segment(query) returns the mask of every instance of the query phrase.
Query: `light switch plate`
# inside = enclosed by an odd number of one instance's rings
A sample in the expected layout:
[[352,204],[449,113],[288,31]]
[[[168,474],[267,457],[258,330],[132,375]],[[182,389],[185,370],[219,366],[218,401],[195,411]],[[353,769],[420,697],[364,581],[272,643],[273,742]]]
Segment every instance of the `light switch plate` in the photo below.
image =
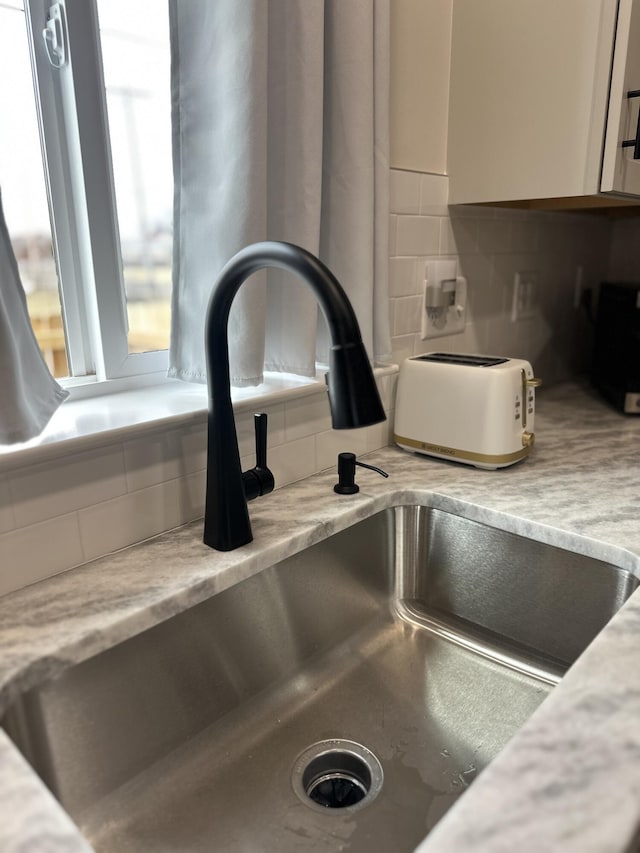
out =
[[538,273],[535,271],[516,272],[514,278],[511,317],[512,322],[516,322],[533,317],[537,313],[538,305]]

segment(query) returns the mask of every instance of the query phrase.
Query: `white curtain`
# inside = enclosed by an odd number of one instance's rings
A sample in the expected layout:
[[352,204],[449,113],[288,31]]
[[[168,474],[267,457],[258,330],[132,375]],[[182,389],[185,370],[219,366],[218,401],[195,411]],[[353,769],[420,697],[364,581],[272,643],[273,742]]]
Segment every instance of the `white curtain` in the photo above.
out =
[[26,300],[4,217],[0,195],[0,368],[2,379],[0,386],[0,444],[12,444],[26,441],[38,435],[44,428],[61,403],[68,395],[52,377],[42,356],[30,323]]
[[[354,306],[368,354],[375,361],[390,360],[388,307],[388,111],[389,0],[170,0],[172,51],[172,99],[175,194],[174,219],[174,275],[170,376],[205,383],[204,322],[207,301],[218,272],[234,253],[250,243],[266,239],[283,240],[300,245],[320,257],[342,283]],[[279,271],[269,270],[243,286],[234,301],[229,328],[231,372],[234,384],[258,385],[264,369],[315,375],[315,359],[326,360],[328,331],[309,287]]]

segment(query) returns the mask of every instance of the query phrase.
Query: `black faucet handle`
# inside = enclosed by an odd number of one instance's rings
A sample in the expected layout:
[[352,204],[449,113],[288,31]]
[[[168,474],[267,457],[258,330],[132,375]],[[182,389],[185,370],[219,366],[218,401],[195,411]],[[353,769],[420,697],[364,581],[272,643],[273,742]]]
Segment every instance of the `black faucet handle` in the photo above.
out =
[[268,417],[266,413],[254,413],[256,467],[259,468],[267,468],[267,427]]
[[339,494],[354,494],[359,491],[359,487],[355,482],[355,465],[375,471],[386,479],[390,475],[381,469],[357,460],[354,453],[346,452],[338,454],[338,473],[339,481],[334,487],[334,491]]
[[256,456],[256,466],[242,473],[245,496],[248,501],[272,492],[275,486],[274,476],[267,466],[267,423],[268,419],[266,413],[255,413],[254,418]]

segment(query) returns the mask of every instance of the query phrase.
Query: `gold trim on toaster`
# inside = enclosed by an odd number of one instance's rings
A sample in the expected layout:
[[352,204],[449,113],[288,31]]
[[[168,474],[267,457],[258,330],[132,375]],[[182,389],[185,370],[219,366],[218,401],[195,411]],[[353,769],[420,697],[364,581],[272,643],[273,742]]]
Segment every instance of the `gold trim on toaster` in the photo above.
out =
[[408,446],[416,449],[446,457],[461,459],[468,461],[487,464],[497,464],[512,463],[524,458],[529,454],[530,447],[526,446],[519,450],[511,453],[503,454],[486,454],[466,451],[434,444],[400,436],[394,433],[394,441],[399,444]]

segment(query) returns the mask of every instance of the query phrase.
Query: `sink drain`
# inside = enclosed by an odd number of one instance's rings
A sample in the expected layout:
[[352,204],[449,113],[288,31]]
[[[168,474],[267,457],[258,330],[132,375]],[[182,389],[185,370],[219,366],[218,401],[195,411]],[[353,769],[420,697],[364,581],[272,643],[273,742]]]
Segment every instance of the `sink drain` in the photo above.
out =
[[374,754],[364,746],[352,741],[338,739],[318,742],[307,748],[296,760],[292,776],[293,788],[300,799],[308,805],[319,810],[348,808],[352,810],[366,806],[376,797],[382,787],[383,777],[382,767]]

